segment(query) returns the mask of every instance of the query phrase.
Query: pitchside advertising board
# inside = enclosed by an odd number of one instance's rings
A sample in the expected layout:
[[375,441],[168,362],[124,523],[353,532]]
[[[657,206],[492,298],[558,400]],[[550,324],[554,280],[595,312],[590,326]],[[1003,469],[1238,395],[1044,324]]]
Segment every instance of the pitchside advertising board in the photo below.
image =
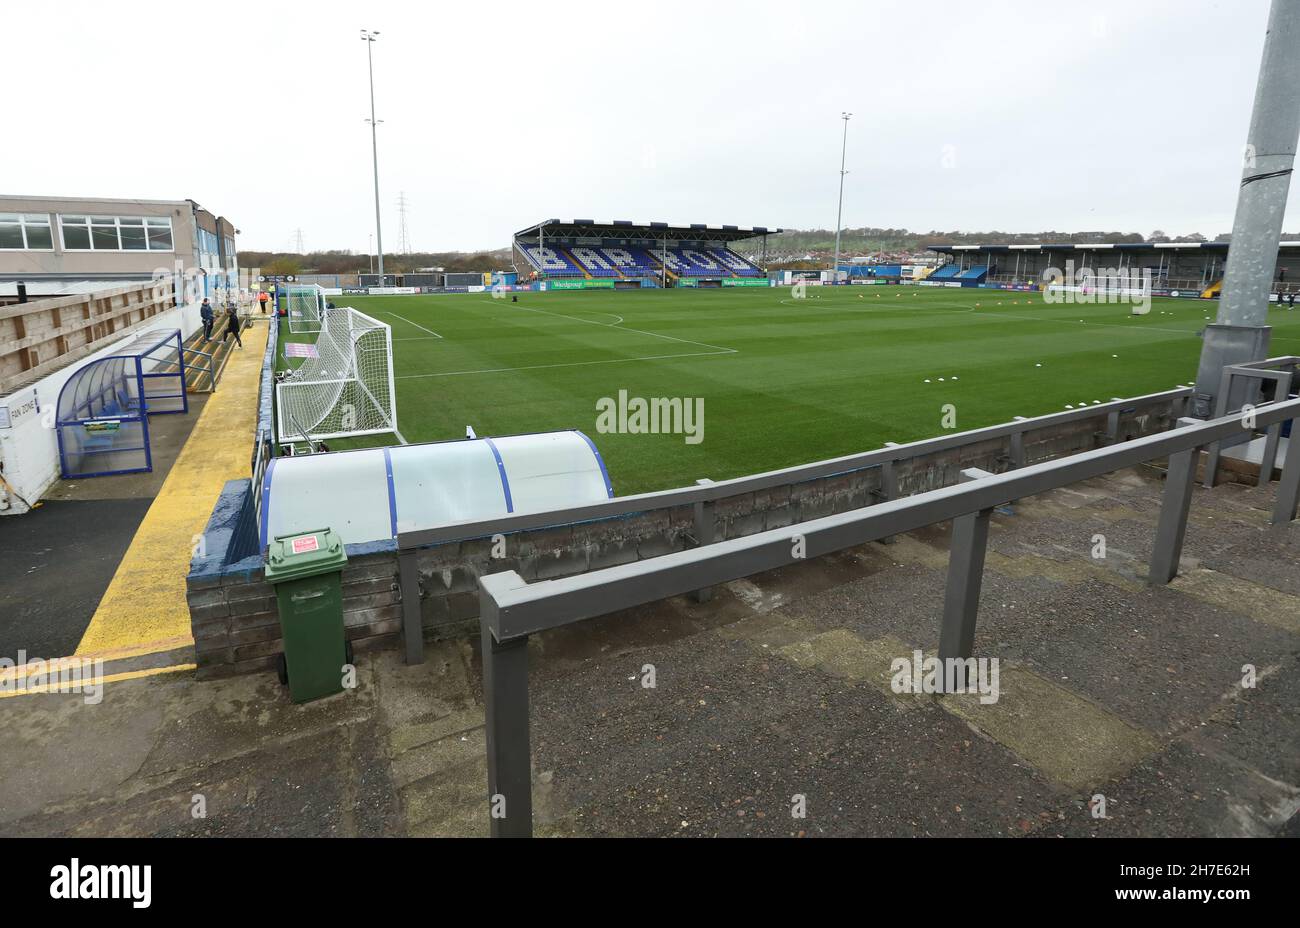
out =
[[553,290],[607,289],[615,289],[614,280],[553,280],[546,282],[548,289]]

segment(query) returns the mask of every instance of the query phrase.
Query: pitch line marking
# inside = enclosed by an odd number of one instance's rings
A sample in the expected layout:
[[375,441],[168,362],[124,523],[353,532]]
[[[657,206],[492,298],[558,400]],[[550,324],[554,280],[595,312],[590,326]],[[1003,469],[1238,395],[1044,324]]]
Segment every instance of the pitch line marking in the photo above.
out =
[[[902,313],[911,312],[917,310],[938,314],[969,314],[975,311],[974,307],[962,309],[946,309],[933,307],[877,308],[856,307],[840,305],[833,305],[827,308],[833,311],[874,314],[879,314],[893,312]],[[788,298],[777,301],[784,305],[793,306],[797,303],[802,304],[808,302],[804,300],[797,301]],[[824,307],[815,307],[820,311]]]
[[[1194,332],[1146,326],[1128,327],[1114,323],[1047,318],[1036,316],[976,310],[973,306],[966,309],[948,310],[924,307],[916,307],[916,309],[937,314],[973,314],[996,319],[1012,319],[1046,323],[1052,323],[1119,328],[1132,332],[1151,332],[1185,336],[1195,336]],[[827,308],[833,311],[867,313],[908,312],[913,308],[899,309],[887,308],[873,309],[834,305]],[[787,305],[794,305],[795,301],[784,299],[780,303]],[[1274,340],[1280,338],[1275,335]]]
[[601,323],[578,317],[527,307],[517,306],[516,308],[528,311],[607,328],[619,328],[620,330],[674,341],[690,345],[712,349],[712,353],[739,353],[739,350],[686,339],[678,337],[631,328],[617,324]]
[[391,311],[377,311],[395,317],[427,333],[434,338],[443,339],[443,336],[396,313]]
[[394,379],[418,379],[489,373],[497,373],[580,366],[637,362],[642,361],[724,355],[738,353],[737,349],[723,349],[714,351],[686,353],[670,355],[607,359],[600,360],[489,369],[483,369],[417,374],[399,375]]

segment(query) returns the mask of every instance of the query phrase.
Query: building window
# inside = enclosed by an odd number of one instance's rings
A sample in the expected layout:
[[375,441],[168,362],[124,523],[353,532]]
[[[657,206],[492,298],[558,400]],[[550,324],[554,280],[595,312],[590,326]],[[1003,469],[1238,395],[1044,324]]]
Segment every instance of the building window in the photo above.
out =
[[148,232],[149,251],[173,251],[172,231],[170,219],[164,218],[151,218],[146,220]]
[[170,251],[174,248],[170,218],[140,217],[93,217],[60,215],[59,221],[64,249],[74,251]]
[[52,250],[53,246],[49,215],[11,214],[0,214],[0,250]]
[[63,246],[65,250],[89,250],[91,246],[88,220],[81,216],[59,216]]
[[116,217],[91,217],[90,224],[92,246],[94,250],[120,250]]
[[122,250],[140,251],[147,250],[147,241],[145,231],[145,226],[143,218],[118,218],[118,227]]

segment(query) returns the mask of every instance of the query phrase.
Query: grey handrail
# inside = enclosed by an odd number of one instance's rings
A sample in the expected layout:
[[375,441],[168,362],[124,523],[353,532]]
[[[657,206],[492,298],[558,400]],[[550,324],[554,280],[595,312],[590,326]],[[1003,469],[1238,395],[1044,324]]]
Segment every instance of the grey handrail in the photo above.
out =
[[206,365],[189,365],[193,370],[208,374],[210,390],[215,391],[216,385],[215,368],[215,354],[204,352],[192,347],[182,346],[182,352],[208,359]]
[[[808,558],[933,525],[1159,458],[1197,449],[1247,429],[1239,416],[1228,416],[1103,448],[810,521],[570,577],[526,583],[512,570],[479,577],[485,599],[492,607],[485,620],[498,640],[505,640],[795,563],[789,542],[793,534],[803,537]],[[1254,415],[1259,428],[1300,416],[1299,399],[1262,407]],[[1294,486],[1274,514],[1274,522],[1292,521],[1295,511]],[[1293,479],[1300,470],[1300,455],[1288,455],[1286,469]],[[1289,517],[1282,511],[1289,500],[1291,507]],[[1287,489],[1285,475],[1279,496]]]
[[[479,577],[488,781],[492,836],[531,836],[532,830],[527,642],[532,634],[608,614],[945,521],[954,523],[938,658],[962,663],[972,656],[990,513],[997,506],[1158,458],[1170,458],[1148,577],[1150,584],[1163,585],[1177,575],[1200,450],[1237,434],[1292,421],[1300,414],[1300,398],[1259,408],[1250,423],[1235,415],[1204,422],[1183,418],[1173,430],[999,474],[966,471],[967,482],[855,510],[662,556],[564,578],[527,583],[513,570]],[[1293,521],[1300,506],[1300,453],[1287,455],[1272,518],[1274,525]]]
[[1069,411],[1021,419],[976,430],[966,431],[773,471],[673,489],[626,496],[579,506],[456,523],[398,534],[398,548],[404,550],[538,528],[617,517],[630,514],[716,501],[793,483],[809,481],[904,461],[923,455],[1076,421],[1116,413],[1129,407],[1187,400],[1193,389],[1182,387],[1128,399],[1121,399]]

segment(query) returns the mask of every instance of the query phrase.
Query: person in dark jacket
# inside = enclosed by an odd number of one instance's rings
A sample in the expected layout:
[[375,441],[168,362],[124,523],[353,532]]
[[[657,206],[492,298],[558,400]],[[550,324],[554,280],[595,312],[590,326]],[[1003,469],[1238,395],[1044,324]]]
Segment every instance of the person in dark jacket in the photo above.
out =
[[233,335],[238,346],[242,349],[242,342],[240,338],[240,323],[237,308],[232,305],[226,310],[226,330],[223,334],[222,342],[225,342],[228,336]]
[[204,329],[205,340],[211,340],[212,336],[212,332],[215,320],[215,314],[208,298],[204,298],[201,305],[200,314]]

